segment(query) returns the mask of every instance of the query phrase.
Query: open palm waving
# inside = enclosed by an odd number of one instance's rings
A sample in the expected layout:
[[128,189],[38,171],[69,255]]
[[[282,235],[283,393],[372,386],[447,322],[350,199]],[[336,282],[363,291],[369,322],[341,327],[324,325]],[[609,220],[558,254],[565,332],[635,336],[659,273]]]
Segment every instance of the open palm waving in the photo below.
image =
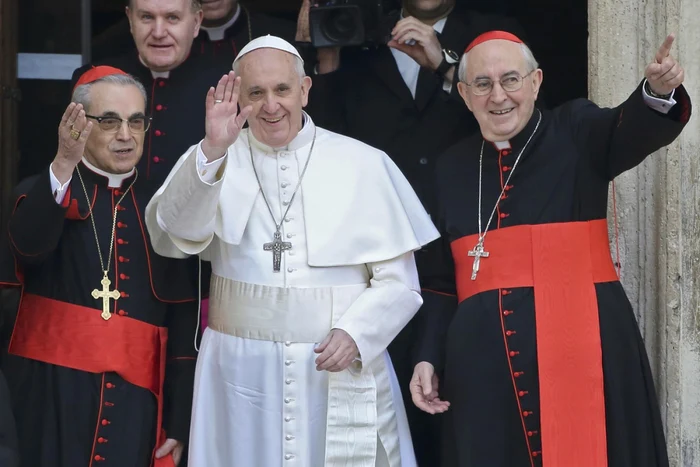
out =
[[250,105],[238,111],[238,101],[242,79],[232,71],[220,79],[216,87],[211,87],[207,93],[206,100],[205,138],[202,144],[202,150],[210,163],[224,156],[229,146],[233,144],[237,139],[252,109]]

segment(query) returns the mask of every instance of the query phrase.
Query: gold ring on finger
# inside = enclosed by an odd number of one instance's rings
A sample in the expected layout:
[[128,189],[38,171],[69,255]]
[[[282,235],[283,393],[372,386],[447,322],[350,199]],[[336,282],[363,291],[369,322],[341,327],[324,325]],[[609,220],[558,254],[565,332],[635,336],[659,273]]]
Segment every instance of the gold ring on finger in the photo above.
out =
[[80,136],[80,132],[76,130],[74,126],[72,125],[71,124],[70,136],[72,139],[77,140],[78,140]]
[[215,104],[223,103],[223,99],[216,99],[215,102]]

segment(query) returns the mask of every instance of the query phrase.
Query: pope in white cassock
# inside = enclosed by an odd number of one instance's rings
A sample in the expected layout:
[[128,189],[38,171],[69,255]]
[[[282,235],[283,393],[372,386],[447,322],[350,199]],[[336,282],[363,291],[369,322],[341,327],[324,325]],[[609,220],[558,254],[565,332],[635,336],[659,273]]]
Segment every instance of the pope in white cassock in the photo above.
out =
[[304,76],[302,59],[294,47],[278,37],[268,36],[251,41],[238,55],[231,71],[206,95],[206,137],[183,155],[146,209],[146,222],[156,253],[176,258],[197,254],[212,263],[209,324],[203,335],[197,366],[188,463],[193,467],[359,466],[415,466],[415,461],[400,390],[386,348],[422,304],[413,252],[439,236],[410,185],[386,154],[355,140],[318,128],[304,111],[312,79]]

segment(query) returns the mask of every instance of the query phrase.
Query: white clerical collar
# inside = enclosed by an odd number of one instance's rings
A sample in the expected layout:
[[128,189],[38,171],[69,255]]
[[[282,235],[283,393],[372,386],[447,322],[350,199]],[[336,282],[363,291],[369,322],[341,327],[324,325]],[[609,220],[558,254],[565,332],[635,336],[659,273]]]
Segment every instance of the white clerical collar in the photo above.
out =
[[269,153],[274,153],[282,151],[295,151],[311,143],[314,137],[315,124],[310,117],[305,111],[302,111],[302,128],[296,136],[287,146],[274,148],[257,140],[250,129],[248,129],[248,137],[252,144],[262,151]]
[[493,142],[494,146],[499,150],[502,150],[511,148],[511,146],[510,141],[496,141],[498,142]]
[[240,15],[241,7],[238,3],[236,11],[232,18],[227,22],[220,26],[213,27],[209,27],[201,26],[200,28],[208,34],[210,41],[218,41],[224,39],[225,37],[226,30],[235,24],[238,19]]
[[113,174],[105,171],[96,167],[89,162],[83,156],[82,162],[89,170],[108,179],[108,187],[114,188],[121,187],[123,181],[133,175],[135,171],[135,168],[131,168],[133,169],[127,173],[123,174]]
[[143,61],[142,57],[139,55],[138,57],[140,62],[144,67],[148,68],[152,75],[153,79],[161,78],[165,79],[169,78],[170,71],[161,72],[157,72],[150,69],[147,64]]

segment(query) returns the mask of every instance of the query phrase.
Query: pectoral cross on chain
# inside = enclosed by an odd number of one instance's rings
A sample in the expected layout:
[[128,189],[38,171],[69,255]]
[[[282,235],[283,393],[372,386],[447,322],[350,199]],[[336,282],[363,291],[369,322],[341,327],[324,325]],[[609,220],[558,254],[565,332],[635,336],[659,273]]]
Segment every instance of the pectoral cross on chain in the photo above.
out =
[[117,300],[120,296],[120,293],[117,289],[109,291],[109,286],[111,285],[111,281],[108,278],[106,272],[104,277],[101,281],[102,286],[102,290],[94,289],[92,293],[93,298],[98,299],[102,298],[103,304],[103,311],[101,317],[105,320],[109,320],[111,316],[109,299]]
[[273,272],[280,272],[282,252],[288,250],[292,248],[291,242],[283,242],[281,238],[281,234],[278,229],[274,234],[274,238],[273,242],[265,243],[263,247],[265,251],[272,251],[273,255]]
[[489,252],[485,251],[483,245],[483,240],[480,240],[473,249],[468,252],[468,256],[474,257],[471,280],[476,280],[477,274],[479,270],[480,266],[480,262],[481,258],[485,258],[489,257]]

